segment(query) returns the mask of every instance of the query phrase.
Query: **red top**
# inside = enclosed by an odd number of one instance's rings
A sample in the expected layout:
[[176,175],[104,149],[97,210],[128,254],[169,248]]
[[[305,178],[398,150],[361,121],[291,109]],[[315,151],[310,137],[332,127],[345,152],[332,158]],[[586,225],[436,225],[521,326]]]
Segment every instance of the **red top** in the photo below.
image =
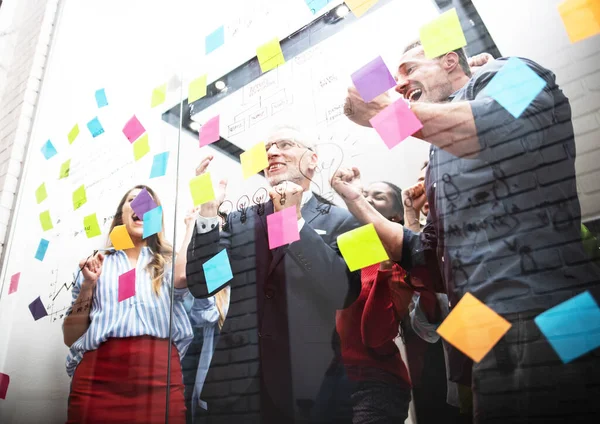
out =
[[361,270],[362,290],[354,304],[336,313],[336,328],[340,337],[342,357],[349,378],[353,380],[387,380],[389,375],[394,382],[404,383],[410,388],[410,379],[406,368],[394,339],[398,335],[400,319],[408,313],[408,307],[413,293],[411,288],[403,282],[407,273],[395,263],[391,270],[379,270],[379,263]]

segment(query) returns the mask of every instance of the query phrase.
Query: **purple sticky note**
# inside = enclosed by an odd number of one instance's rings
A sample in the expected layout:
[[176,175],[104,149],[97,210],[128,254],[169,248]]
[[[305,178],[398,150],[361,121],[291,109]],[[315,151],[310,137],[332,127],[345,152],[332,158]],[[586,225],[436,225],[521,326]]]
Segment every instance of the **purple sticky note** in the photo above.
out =
[[362,98],[365,102],[369,102],[379,95],[396,86],[396,82],[387,67],[382,58],[380,56],[368,63],[351,75],[352,80]]
[[145,129],[140,122],[136,116],[134,115],[126,124],[122,130],[127,139],[132,143],[140,137],[145,131]]
[[219,128],[220,120],[220,116],[218,115],[209,120],[201,127],[199,135],[200,147],[210,144],[219,140],[220,139]]
[[20,277],[20,272],[15,274],[11,277],[9,289],[8,293],[9,295],[17,291]]
[[390,149],[394,147],[401,142],[418,131],[423,128],[422,124],[413,112],[409,108],[405,100],[401,98],[390,105],[370,120],[372,126],[380,136],[388,147]]
[[40,298],[41,297],[37,297],[30,305],[29,303],[29,308],[31,313],[33,317],[36,321],[48,315],[46,310]]
[[1,373],[0,374],[0,399],[6,399],[6,396],[8,388],[10,382],[10,378],[7,374]]
[[120,302],[136,295],[136,288],[135,284],[136,280],[136,271],[134,267],[133,269],[119,276],[118,297],[118,301]]
[[144,214],[148,211],[158,207],[151,196],[145,188],[139,192],[135,198],[130,204],[135,213],[139,218],[143,219]]
[[297,220],[298,222],[296,207],[292,206],[267,216],[268,237],[269,243],[269,248],[273,249],[286,244],[299,240],[300,238]]

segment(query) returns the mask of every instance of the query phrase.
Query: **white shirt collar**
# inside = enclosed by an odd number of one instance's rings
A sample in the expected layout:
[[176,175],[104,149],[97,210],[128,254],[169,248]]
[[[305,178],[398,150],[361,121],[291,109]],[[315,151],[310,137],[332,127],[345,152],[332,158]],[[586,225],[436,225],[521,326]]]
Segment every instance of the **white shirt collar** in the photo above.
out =
[[303,192],[301,204],[301,208],[305,206],[311,199],[313,196],[311,189]]

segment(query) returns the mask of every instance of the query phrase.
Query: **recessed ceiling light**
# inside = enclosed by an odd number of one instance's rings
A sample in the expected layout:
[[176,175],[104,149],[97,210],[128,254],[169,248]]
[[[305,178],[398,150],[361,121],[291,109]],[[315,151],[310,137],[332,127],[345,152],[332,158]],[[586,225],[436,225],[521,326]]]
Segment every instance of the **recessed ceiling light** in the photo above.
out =
[[192,129],[194,131],[198,132],[201,127],[201,126],[198,122],[194,121],[191,121],[189,125],[190,129]]
[[226,83],[220,80],[215,83],[215,88],[220,91],[223,91],[226,87]]
[[346,16],[349,12],[349,10],[347,6],[343,4],[337,8],[335,12],[338,17],[342,18]]

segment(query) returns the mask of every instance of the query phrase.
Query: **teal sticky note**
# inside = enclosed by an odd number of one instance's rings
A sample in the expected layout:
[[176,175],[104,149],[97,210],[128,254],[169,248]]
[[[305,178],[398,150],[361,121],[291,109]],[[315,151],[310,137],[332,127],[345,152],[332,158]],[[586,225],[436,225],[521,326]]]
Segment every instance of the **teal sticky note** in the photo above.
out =
[[330,0],[305,0],[305,2],[313,15],[320,11],[320,10],[328,4]]
[[220,26],[219,28],[214,31],[205,38],[205,48],[206,54],[208,54],[215,50],[224,44],[224,26]]
[[600,346],[600,308],[590,293],[586,291],[542,313],[535,318],[535,322],[547,339],[563,362],[567,363],[591,351]]
[[95,97],[98,108],[101,108],[108,105],[107,97],[106,96],[105,89],[103,88],[98,90],[95,93]]
[[150,175],[150,178],[154,178],[164,176],[166,173],[169,155],[168,151],[154,155],[154,157]]
[[162,230],[162,221],[163,215],[162,206],[158,206],[148,211],[143,214],[143,237],[144,239],[158,233]]
[[206,282],[209,294],[219,290],[224,285],[233,278],[233,276],[226,248],[219,253],[203,264],[203,268],[205,275]]
[[45,239],[42,238],[38,246],[35,256],[36,260],[43,261],[47,250],[49,245],[49,241]]
[[88,122],[87,126],[90,132],[94,138],[104,133],[104,130],[98,118],[99,117],[95,117],[89,122]]
[[56,155],[57,151],[49,139],[42,147],[41,150],[42,153],[47,160]]
[[519,118],[526,109],[546,86],[546,81],[536,73],[524,62],[517,57],[513,57],[508,60],[496,74],[485,88],[483,92],[494,99],[516,118]]

